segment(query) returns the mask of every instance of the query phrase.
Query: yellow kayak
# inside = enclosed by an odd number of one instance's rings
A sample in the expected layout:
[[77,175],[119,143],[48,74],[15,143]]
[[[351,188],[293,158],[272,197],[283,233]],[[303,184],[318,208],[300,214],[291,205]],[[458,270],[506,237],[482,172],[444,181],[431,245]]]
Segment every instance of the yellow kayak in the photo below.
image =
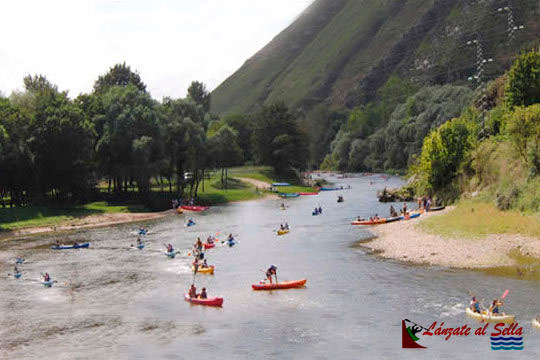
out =
[[[204,268],[200,267],[198,268],[197,273],[209,274],[213,274],[214,272],[214,266],[212,265],[208,266],[210,267]],[[195,266],[192,265],[192,271],[195,272]]]
[[476,320],[485,322],[490,323],[504,323],[509,324],[514,323],[515,319],[515,315],[492,315],[487,313],[487,311],[483,311],[482,313],[478,313],[471,311],[470,307],[466,307],[466,315]]
[[279,235],[283,235],[288,233],[291,231],[288,229],[280,230],[282,229],[278,230],[277,229],[277,234]]
[[540,329],[540,323],[537,319],[533,319],[532,322],[533,327]]

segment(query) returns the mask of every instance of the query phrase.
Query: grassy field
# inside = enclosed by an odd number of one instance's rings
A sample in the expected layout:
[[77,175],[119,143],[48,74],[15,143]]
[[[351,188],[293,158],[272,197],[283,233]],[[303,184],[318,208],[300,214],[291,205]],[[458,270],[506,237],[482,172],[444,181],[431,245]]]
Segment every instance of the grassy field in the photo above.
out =
[[202,186],[199,187],[198,198],[199,202],[210,205],[231,202],[249,200],[258,198],[262,195],[256,192],[255,187],[230,177],[227,182],[227,188],[223,188],[217,172],[210,180],[205,181],[205,187],[203,192]]
[[96,214],[113,213],[145,212],[149,211],[141,205],[122,205],[110,204],[106,202],[94,202],[83,205],[71,207],[52,207],[38,206],[30,207],[0,208],[0,230],[12,230],[21,228],[57,225],[61,224],[73,219]]
[[432,233],[439,234],[444,236],[461,237],[481,237],[493,234],[519,234],[534,237],[540,237],[540,215],[523,215],[516,211],[502,211],[497,209],[492,203],[484,202],[480,200],[465,200],[458,203],[454,210],[446,214],[429,218],[419,224],[422,229]]
[[[245,167],[231,168],[229,171],[229,176],[236,177],[250,178],[253,179],[266,182],[270,184],[277,182],[287,182],[294,183],[296,179],[281,178],[275,175],[273,171],[270,167],[256,166],[243,166]],[[302,186],[294,185],[292,186],[278,187],[279,192],[284,193],[309,192],[314,191],[313,188]]]

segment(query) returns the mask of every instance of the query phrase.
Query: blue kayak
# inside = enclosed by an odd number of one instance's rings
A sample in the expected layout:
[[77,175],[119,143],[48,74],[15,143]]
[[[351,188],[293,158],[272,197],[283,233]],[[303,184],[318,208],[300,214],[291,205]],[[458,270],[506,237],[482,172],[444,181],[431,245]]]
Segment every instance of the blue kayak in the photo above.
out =
[[22,273],[15,273],[14,276],[14,278],[19,279],[22,275]]
[[138,244],[137,247],[138,249],[142,250],[145,246],[142,242],[141,244]]
[[[409,219],[411,219],[416,218],[420,216],[420,213],[413,213],[415,214],[411,214],[409,217]],[[404,216],[400,216],[399,218],[400,220],[404,220],[405,218]]]
[[171,251],[173,252],[165,252],[165,255],[169,257],[170,258],[175,258],[175,257],[177,253],[176,251]]
[[301,195],[298,193],[280,193],[279,196],[283,198],[293,198],[298,197]]
[[235,245],[236,243],[234,240],[232,241],[228,241],[229,248],[230,247],[231,247]]
[[50,281],[43,281],[42,284],[46,287],[52,287],[52,285],[57,281],[53,280],[48,280]]
[[286,182],[275,182],[277,183],[272,183],[271,185],[276,187],[281,186],[291,186],[291,184]]
[[185,225],[188,227],[196,225],[196,223],[194,222],[189,222]]
[[17,258],[16,260],[16,264],[19,265],[24,264],[22,263],[26,260],[23,258]]
[[316,212],[312,212],[312,215],[315,216],[319,215],[322,213]]
[[54,250],[79,249],[80,248],[89,248],[90,243],[82,243],[84,244],[68,245],[54,245],[50,247]]

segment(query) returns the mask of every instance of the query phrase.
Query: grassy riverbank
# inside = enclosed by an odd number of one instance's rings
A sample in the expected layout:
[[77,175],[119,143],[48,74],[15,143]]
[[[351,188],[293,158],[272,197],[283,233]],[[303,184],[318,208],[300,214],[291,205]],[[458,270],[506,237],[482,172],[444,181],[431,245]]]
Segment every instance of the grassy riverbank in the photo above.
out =
[[302,186],[297,183],[298,179],[277,176],[270,167],[256,166],[246,166],[242,167],[232,168],[229,171],[229,176],[243,178],[248,178],[264,182],[270,184],[277,182],[288,182],[292,184],[291,186],[283,186],[278,188],[280,193],[286,193],[309,192],[314,191],[314,189],[310,187]]
[[126,205],[110,204],[104,201],[102,202],[94,202],[83,205],[68,207],[58,207],[38,206],[26,207],[0,208],[0,230],[15,230],[30,227],[55,226],[77,219],[93,215],[98,215],[116,213],[144,213],[150,211],[141,205]]
[[421,229],[432,234],[440,235],[446,237],[462,237],[471,238],[484,237],[493,234],[519,234],[525,236],[536,237],[540,238],[540,215],[524,215],[517,211],[510,210],[506,211],[502,211],[498,209],[491,203],[485,202],[481,200],[474,200],[470,199],[460,201],[456,206],[454,210],[437,217],[431,217],[420,223],[419,225]]
[[[47,206],[40,206],[5,208],[0,208],[0,231],[15,231],[32,228],[50,228],[70,226],[87,226],[134,221],[155,217],[149,208],[142,205],[121,203],[109,203],[105,201],[100,201],[81,205],[61,207]],[[294,180],[288,179],[278,179],[269,167],[237,167],[229,170],[229,175],[226,185],[222,184],[219,171],[213,172],[199,187],[197,202],[206,205],[213,205],[241,201],[251,200],[263,197],[269,193],[265,189],[270,184],[277,181]],[[152,194],[161,197],[168,197],[167,192],[163,189],[169,189],[169,184],[152,184]],[[313,191],[312,188],[300,186],[280,187],[281,192]],[[256,179],[262,183],[258,190],[255,185],[236,178]],[[102,191],[106,191],[106,185],[102,185]]]

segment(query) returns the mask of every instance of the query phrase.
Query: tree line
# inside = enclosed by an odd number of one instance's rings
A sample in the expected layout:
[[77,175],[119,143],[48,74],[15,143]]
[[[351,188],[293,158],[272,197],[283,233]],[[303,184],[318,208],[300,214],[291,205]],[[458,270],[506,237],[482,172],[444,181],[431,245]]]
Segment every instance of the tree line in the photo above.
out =
[[72,98],[42,75],[26,76],[24,80],[24,91],[14,92],[8,97],[0,97],[0,200],[3,205],[19,206],[52,201],[57,203],[86,201],[106,193],[111,196],[121,197],[135,187],[138,197],[149,195],[153,183],[167,184],[169,193],[176,197],[186,196],[196,197],[205,172],[211,169],[222,169],[248,162],[273,166],[278,174],[304,169],[307,161],[306,135],[300,130],[295,114],[282,103],[271,104],[252,114],[220,117],[210,112],[211,94],[201,82],[193,81],[189,87],[187,97],[174,99],[167,97],[159,101],[152,98],[139,75],[124,63],[114,66],[95,81],[92,92]]

